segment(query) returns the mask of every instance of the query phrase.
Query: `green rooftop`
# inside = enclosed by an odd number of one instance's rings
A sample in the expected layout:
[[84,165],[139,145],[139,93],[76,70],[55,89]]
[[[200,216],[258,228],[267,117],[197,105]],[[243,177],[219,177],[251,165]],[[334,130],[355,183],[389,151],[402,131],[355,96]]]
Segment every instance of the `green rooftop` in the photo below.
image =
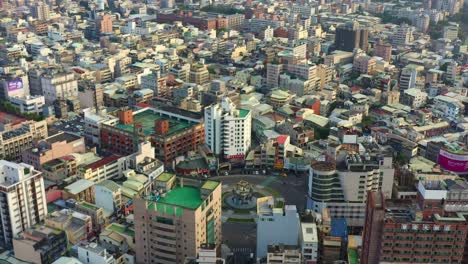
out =
[[[169,131],[165,136],[169,136],[175,133],[182,131],[191,127],[195,124],[187,121],[181,120],[172,119],[167,117],[161,116],[153,111],[152,109],[147,109],[143,111],[133,115],[134,124],[138,123],[142,123],[144,134],[147,136],[155,133],[154,129],[155,121],[160,120],[169,120]],[[133,132],[134,128],[133,124],[120,124],[119,122],[115,127],[129,132]]]
[[[167,204],[172,205],[179,206],[191,209],[195,209],[199,207],[203,201],[201,197],[200,189],[195,187],[187,186],[185,187],[175,187],[170,191],[166,193],[165,197],[155,202],[157,204]],[[152,206],[150,203],[149,207],[154,206],[154,202]],[[156,208],[159,209],[159,207]]]
[[163,173],[156,178],[159,181],[166,182],[175,176],[174,174],[168,173]]
[[203,184],[201,188],[203,189],[214,190],[219,184],[219,182],[209,180],[207,181]]
[[82,201],[84,202],[78,203],[82,206],[88,209],[94,210],[98,210],[100,208],[94,204],[92,204],[88,202]]
[[351,264],[358,264],[358,255],[356,250],[354,249],[348,249],[348,263]]
[[126,227],[126,226],[114,223],[113,223],[106,227],[107,230],[110,230],[118,233],[127,235],[133,237],[134,237],[135,233],[134,231]]
[[246,117],[248,115],[249,111],[250,110],[243,109],[239,109],[239,117],[242,118]]

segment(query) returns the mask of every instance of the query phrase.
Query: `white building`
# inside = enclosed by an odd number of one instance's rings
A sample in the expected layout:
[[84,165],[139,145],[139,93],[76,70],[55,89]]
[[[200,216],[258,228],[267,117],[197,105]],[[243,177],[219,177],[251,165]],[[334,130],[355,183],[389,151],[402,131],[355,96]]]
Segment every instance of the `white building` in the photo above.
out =
[[205,141],[209,148],[217,155],[221,154],[226,158],[243,158],[247,153],[251,144],[251,111],[243,109],[237,109],[234,103],[227,97],[222,99],[221,103],[211,105],[205,108]]
[[382,191],[386,198],[391,198],[393,185],[394,174],[394,170],[392,166],[392,157],[372,156],[365,154],[361,156],[357,154],[352,154],[346,156],[342,161],[338,162],[336,166],[332,163],[328,162],[317,162],[312,164],[309,177],[308,190],[308,207],[318,213],[322,212],[325,209],[329,209],[331,217],[345,218],[349,226],[363,226],[365,215],[365,208],[368,191]]
[[403,68],[401,72],[399,85],[400,89],[400,90],[404,90],[412,88],[415,88],[416,84],[417,73],[417,69],[414,67],[406,66],[408,67]]
[[420,108],[426,104],[427,97],[428,97],[427,93],[420,90],[421,89],[413,88],[412,88],[404,90],[401,94],[400,99],[400,103],[409,106],[414,109]]
[[120,185],[110,180],[104,180],[95,185],[95,203],[97,206],[102,208],[111,215],[117,212],[122,209],[122,195]]
[[74,73],[69,73],[61,72],[63,73],[50,74],[42,75],[41,80],[42,94],[44,95],[46,103],[50,104],[59,99],[70,99],[78,97],[78,84],[75,78]]
[[267,197],[271,199],[257,201],[258,214],[257,225],[257,249],[256,247],[257,258],[262,258],[267,256],[269,245],[282,244],[292,246],[297,246],[299,239],[300,219],[295,205],[287,205],[283,208],[274,208],[274,203],[272,197]]
[[91,244],[80,245],[78,248],[78,259],[84,264],[113,264],[117,263],[115,259],[111,254],[107,253],[106,249],[100,246],[95,243],[89,243]]
[[45,100],[44,96],[39,95],[37,96],[15,97],[10,97],[9,100],[12,104],[13,106],[17,107],[20,111],[22,113],[31,113],[42,114],[43,112],[43,108],[45,104]]
[[299,264],[303,263],[302,260],[300,251],[296,246],[286,245],[281,244],[279,245],[272,245],[268,246],[267,262],[265,263],[270,264]]
[[121,176],[126,169],[126,157],[115,155],[110,155],[112,156],[105,157],[97,161],[80,168],[78,174],[80,178],[96,182],[96,183],[103,180],[115,178]]
[[84,128],[83,130],[85,139],[89,142],[96,145],[100,145],[100,131],[103,121],[110,125],[114,125],[118,123],[118,118],[108,115],[100,115],[93,112],[89,110],[84,110]]
[[463,111],[464,109],[464,105],[458,100],[447,96],[441,95],[434,97],[433,111],[436,116],[445,117],[451,119],[457,119]]
[[302,257],[305,263],[311,262],[313,263],[317,262],[318,256],[318,242],[317,225],[314,223],[307,223],[303,222],[302,224],[301,222],[300,244]]
[[414,40],[413,33],[414,30],[413,27],[407,25],[407,24],[403,24],[399,26],[397,30],[393,36],[393,43],[396,45],[407,45],[411,43]]
[[443,38],[452,40],[452,41],[457,39],[458,37],[459,29],[459,25],[455,23],[450,23],[449,25],[444,27],[443,32]]
[[41,173],[32,166],[24,163],[16,163],[3,160],[0,160],[0,216],[2,229],[0,231],[0,245],[9,249],[12,245],[12,238],[21,232],[43,221],[47,215],[47,205],[43,179]]

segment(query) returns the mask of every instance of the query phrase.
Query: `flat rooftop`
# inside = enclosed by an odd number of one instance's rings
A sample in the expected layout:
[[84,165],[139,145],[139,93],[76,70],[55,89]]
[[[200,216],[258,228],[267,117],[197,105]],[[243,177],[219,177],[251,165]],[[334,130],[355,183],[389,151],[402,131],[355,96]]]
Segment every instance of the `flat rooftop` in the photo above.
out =
[[130,132],[134,132],[134,125],[135,124],[140,123],[142,124],[144,133],[147,136],[155,133],[155,121],[160,120],[169,120],[169,132],[164,136],[169,136],[187,129],[195,125],[195,123],[187,122],[189,121],[179,120],[162,116],[154,112],[150,108],[141,112],[137,113],[133,115],[134,124],[123,124],[118,123],[115,127]]
[[166,193],[165,197],[161,199],[157,202],[172,205],[179,206],[192,209],[195,209],[199,207],[203,201],[201,197],[201,193],[199,188],[190,186],[186,186],[182,187],[175,187],[170,191]]
[[81,137],[67,132],[63,132],[63,133],[56,134],[46,139],[47,142],[51,144],[58,142],[66,141],[68,143],[80,139]]

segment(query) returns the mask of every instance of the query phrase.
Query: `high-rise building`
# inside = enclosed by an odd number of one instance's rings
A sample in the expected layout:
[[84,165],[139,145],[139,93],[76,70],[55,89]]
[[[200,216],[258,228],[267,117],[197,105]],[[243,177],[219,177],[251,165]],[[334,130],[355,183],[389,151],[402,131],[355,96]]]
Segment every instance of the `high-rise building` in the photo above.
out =
[[112,16],[108,14],[103,14],[96,18],[95,23],[96,31],[97,35],[108,34],[113,32],[113,29]]
[[224,97],[220,103],[211,105],[205,108],[205,142],[215,155],[223,155],[225,158],[230,159],[244,158],[251,146],[251,113],[249,110],[241,109],[237,109],[234,103],[229,98]]
[[219,249],[221,245],[221,196],[222,188],[220,182],[208,181],[196,186],[185,183],[183,179],[176,179],[175,175],[164,173],[156,178],[152,192],[134,201],[136,253],[136,263],[152,263],[177,264],[184,263],[186,258],[196,258],[203,244],[214,244]]
[[390,62],[391,58],[392,47],[391,45],[387,43],[382,43],[384,42],[380,41],[375,45],[374,52],[374,56],[380,57],[384,59],[385,61]]
[[162,0],[160,6],[161,4],[161,8],[173,8],[174,6],[174,2],[176,1],[172,0]]
[[268,246],[278,244],[282,244],[290,246],[298,246],[300,227],[300,219],[295,205],[287,205],[283,208],[274,208],[272,199],[265,199],[261,200],[257,200],[257,213],[258,217],[257,222],[257,244],[256,253],[258,258],[266,257],[268,253]]
[[78,96],[78,84],[76,79],[74,73],[70,72],[65,72],[61,70],[52,70],[41,76],[41,82],[42,94],[44,95],[46,103],[51,104],[58,99],[76,99]]
[[367,51],[368,47],[368,30],[364,28],[360,27],[359,23],[355,21],[340,25],[336,28],[335,41],[335,47],[337,50],[348,51],[352,51],[357,48]]
[[363,226],[365,214],[365,205],[367,197],[367,192],[373,190],[381,190],[384,194],[386,198],[390,198],[392,193],[394,174],[394,170],[392,166],[392,157],[366,153],[362,156],[358,154],[350,154],[336,162],[320,161],[315,162],[311,167],[309,178],[309,190],[310,208],[318,213],[329,208],[331,217],[345,218],[349,226]]
[[400,78],[399,84],[400,90],[404,90],[414,88],[416,87],[417,70],[414,66],[410,65],[402,69],[401,73]]
[[26,230],[13,239],[13,243],[15,258],[31,263],[51,264],[67,252],[67,239],[66,234],[64,231],[43,226],[39,226]]
[[414,39],[413,34],[414,28],[406,24],[401,24],[397,29],[397,30],[393,36],[392,40],[394,45],[401,46],[410,44]]
[[16,163],[3,160],[0,160],[0,220],[2,228],[0,231],[0,245],[5,248],[12,248],[12,239],[25,230],[43,221],[47,214],[47,205],[43,179],[41,173],[32,166],[24,163]]
[[39,2],[41,3],[34,4],[34,5],[31,9],[32,16],[38,20],[49,20],[50,16],[50,6],[45,3]]
[[443,38],[449,39],[452,40],[452,41],[457,39],[458,38],[459,28],[459,24],[455,23],[449,23],[449,25],[445,26],[443,29]]
[[195,64],[191,66],[189,73],[189,80],[191,83],[195,83],[200,85],[205,84],[209,81],[210,76],[207,68],[206,65],[202,64]]
[[430,19],[429,15],[425,14],[420,14],[416,19],[416,26],[419,31],[423,32],[427,32],[428,28],[429,30]]
[[361,264],[382,263],[466,263],[467,259],[465,253],[468,229],[468,214],[465,209],[467,204],[466,194],[467,190],[467,183],[462,180],[445,180],[443,181],[419,181],[417,189],[417,197],[415,202],[395,202],[385,199],[381,193],[369,193],[366,214],[366,222],[364,228]]
[[268,89],[270,89],[277,88],[279,84],[279,77],[281,73],[283,66],[283,65],[276,62],[272,63],[268,63],[267,66],[267,73],[266,82]]

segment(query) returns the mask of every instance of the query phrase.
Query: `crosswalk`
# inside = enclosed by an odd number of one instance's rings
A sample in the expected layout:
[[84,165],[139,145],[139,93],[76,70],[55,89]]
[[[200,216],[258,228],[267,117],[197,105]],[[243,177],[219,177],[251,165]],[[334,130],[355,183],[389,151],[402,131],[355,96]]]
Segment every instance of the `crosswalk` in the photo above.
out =
[[253,250],[250,248],[233,248],[232,251],[234,253],[244,253],[248,254],[253,253]]

